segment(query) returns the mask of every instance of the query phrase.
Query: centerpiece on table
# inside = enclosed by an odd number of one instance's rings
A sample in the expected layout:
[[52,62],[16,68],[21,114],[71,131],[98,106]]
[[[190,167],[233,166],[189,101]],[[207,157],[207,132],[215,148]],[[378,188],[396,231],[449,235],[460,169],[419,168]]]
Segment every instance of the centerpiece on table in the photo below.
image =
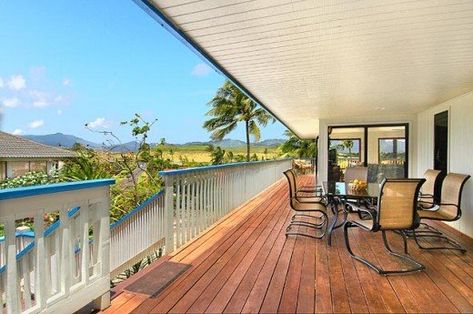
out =
[[351,191],[356,192],[362,192],[366,191],[368,187],[368,183],[366,181],[360,180],[354,179],[356,180],[351,181],[348,183],[348,187]]

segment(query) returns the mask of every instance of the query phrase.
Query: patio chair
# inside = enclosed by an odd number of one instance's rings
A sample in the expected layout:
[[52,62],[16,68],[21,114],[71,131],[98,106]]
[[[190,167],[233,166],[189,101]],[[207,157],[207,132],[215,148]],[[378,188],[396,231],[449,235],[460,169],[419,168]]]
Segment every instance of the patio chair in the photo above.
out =
[[[320,197],[297,197],[297,189],[295,177],[291,170],[284,171],[284,174],[288,180],[289,190],[289,201],[291,208],[296,212],[291,218],[290,222],[286,230],[286,237],[290,235],[299,235],[319,239],[323,238],[327,230],[327,223],[328,221],[326,205],[324,202],[324,198]],[[296,226],[300,226],[314,229],[315,230],[322,230],[320,235],[314,235],[292,230]],[[321,221],[315,223],[307,221],[309,219],[315,219],[321,219]],[[315,213],[320,215],[318,216],[310,215],[309,213]],[[300,220],[300,218],[306,218],[306,220]]]
[[[420,188],[426,179],[385,179],[381,185],[380,194],[377,207],[371,206],[356,207],[356,211],[348,214],[347,221],[344,226],[344,234],[346,246],[349,253],[353,258],[363,263],[382,275],[403,274],[422,271],[425,267],[408,255],[407,239],[404,230],[412,230],[418,227],[420,219],[417,214],[417,203]],[[370,232],[381,232],[383,238],[384,246],[390,254],[411,265],[410,268],[391,270],[385,270],[362,257],[354,254],[350,245],[349,236],[349,228],[359,228],[362,230]],[[401,254],[393,251],[390,246],[386,234],[387,231],[396,231],[402,236],[405,254]]]
[[344,179],[345,182],[347,183],[351,182],[355,180],[360,180],[366,182],[367,182],[368,178],[368,168],[366,167],[348,167],[345,172]]
[[300,197],[304,197],[308,194],[312,195],[312,196],[321,198],[320,195],[322,192],[322,187],[320,186],[310,186],[306,185],[302,186],[299,186],[297,182],[298,182],[297,177],[298,177],[296,171],[293,169],[289,169],[290,173],[288,173],[294,177],[294,181],[296,185],[296,196]]
[[[446,249],[457,250],[465,253],[466,249],[460,244],[444,234],[436,228],[423,222],[427,220],[450,222],[459,220],[462,215],[461,206],[462,194],[464,187],[470,176],[461,174],[451,173],[445,177],[442,186],[441,201],[439,204],[431,203],[426,203],[431,206],[435,206],[435,210],[426,210],[421,208],[417,211],[420,218],[422,228],[413,231],[412,234],[419,248],[426,250],[439,250]],[[446,241],[451,246],[425,246],[420,243],[420,238],[432,238]]]
[[429,169],[424,173],[424,177],[426,180],[420,192],[418,206],[423,209],[432,209],[435,207],[434,203],[436,202],[435,199],[436,195],[435,191],[437,183],[440,179],[441,175],[441,171],[437,170]]

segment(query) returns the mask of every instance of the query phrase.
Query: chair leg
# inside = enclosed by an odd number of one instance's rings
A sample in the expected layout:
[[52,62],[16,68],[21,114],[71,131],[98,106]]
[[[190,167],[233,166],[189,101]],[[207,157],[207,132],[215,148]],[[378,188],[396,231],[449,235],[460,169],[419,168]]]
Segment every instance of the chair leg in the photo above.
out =
[[[322,214],[321,218],[323,218],[321,223],[319,224],[313,224],[300,221],[291,222],[287,227],[286,230],[286,237],[291,236],[289,235],[303,236],[312,238],[316,239],[320,239],[324,237],[327,231],[327,226],[328,218],[325,212],[319,212]],[[315,231],[316,230],[323,230],[323,232],[319,235],[315,235],[303,232],[296,231],[292,231],[290,228],[294,226],[299,226],[311,228]]]
[[[419,234],[419,231],[415,230],[412,231],[412,235],[416,243],[420,249],[427,250],[455,250],[460,251],[463,255],[468,251],[462,245],[449,237],[445,235],[439,230],[426,224],[428,230],[422,230]],[[435,239],[444,240],[451,246],[425,246],[421,244],[419,240],[421,238],[430,238]]]
[[318,223],[304,222],[305,221],[296,220],[296,218],[300,217],[311,218],[311,219],[315,218],[325,218],[322,216],[316,217],[311,215],[305,214],[299,214],[295,213],[291,218],[291,223],[289,224],[296,224],[300,222],[304,224],[309,224],[316,228],[322,227],[325,223],[325,220],[323,219],[322,222]]
[[[397,270],[385,270],[377,266],[368,260],[360,256],[354,254],[351,248],[349,240],[349,228],[358,227],[350,222],[347,222],[344,227],[344,231],[345,243],[348,251],[351,256],[355,259],[366,265],[381,275],[387,276],[388,275],[407,274],[421,271],[425,269],[424,265],[421,264],[410,257],[409,256],[397,253],[392,250],[387,239],[385,231],[382,231],[383,241],[386,248],[390,254],[396,257],[413,265],[412,268]],[[407,241],[404,234],[403,236],[404,244],[404,251],[407,252]]]

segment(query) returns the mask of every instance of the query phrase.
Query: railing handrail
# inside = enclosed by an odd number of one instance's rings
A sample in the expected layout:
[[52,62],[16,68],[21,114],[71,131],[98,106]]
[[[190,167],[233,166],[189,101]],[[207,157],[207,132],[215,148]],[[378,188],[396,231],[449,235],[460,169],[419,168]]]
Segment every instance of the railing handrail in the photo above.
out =
[[196,172],[200,172],[209,170],[213,170],[225,168],[229,168],[248,165],[259,164],[264,163],[279,162],[291,160],[294,158],[283,158],[285,159],[263,160],[259,161],[241,162],[229,163],[218,165],[214,165],[199,167],[194,167],[183,169],[165,170],[159,172],[159,175],[164,177],[165,176],[179,175],[184,174]]
[[14,199],[48,194],[64,192],[93,188],[104,186],[108,186],[115,183],[115,179],[98,179],[96,180],[91,180],[72,182],[59,183],[55,184],[31,186],[5,189],[0,189],[0,200]]
[[112,230],[118,226],[123,223],[132,216],[135,215],[144,208],[164,193],[165,189],[162,189],[150,197],[142,203],[124,215],[118,220],[110,225],[110,229]]

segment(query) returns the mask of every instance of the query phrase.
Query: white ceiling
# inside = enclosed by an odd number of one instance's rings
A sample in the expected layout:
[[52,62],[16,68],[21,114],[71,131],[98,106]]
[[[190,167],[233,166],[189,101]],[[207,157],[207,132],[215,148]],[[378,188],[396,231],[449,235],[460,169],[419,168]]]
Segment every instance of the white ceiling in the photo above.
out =
[[473,0],[437,0],[417,1],[383,0],[361,1],[267,0],[153,0],[154,5],[169,19],[266,106],[281,120],[301,137],[314,138],[318,129],[318,119],[360,116],[378,114],[407,114],[416,113],[428,107],[473,90]]

